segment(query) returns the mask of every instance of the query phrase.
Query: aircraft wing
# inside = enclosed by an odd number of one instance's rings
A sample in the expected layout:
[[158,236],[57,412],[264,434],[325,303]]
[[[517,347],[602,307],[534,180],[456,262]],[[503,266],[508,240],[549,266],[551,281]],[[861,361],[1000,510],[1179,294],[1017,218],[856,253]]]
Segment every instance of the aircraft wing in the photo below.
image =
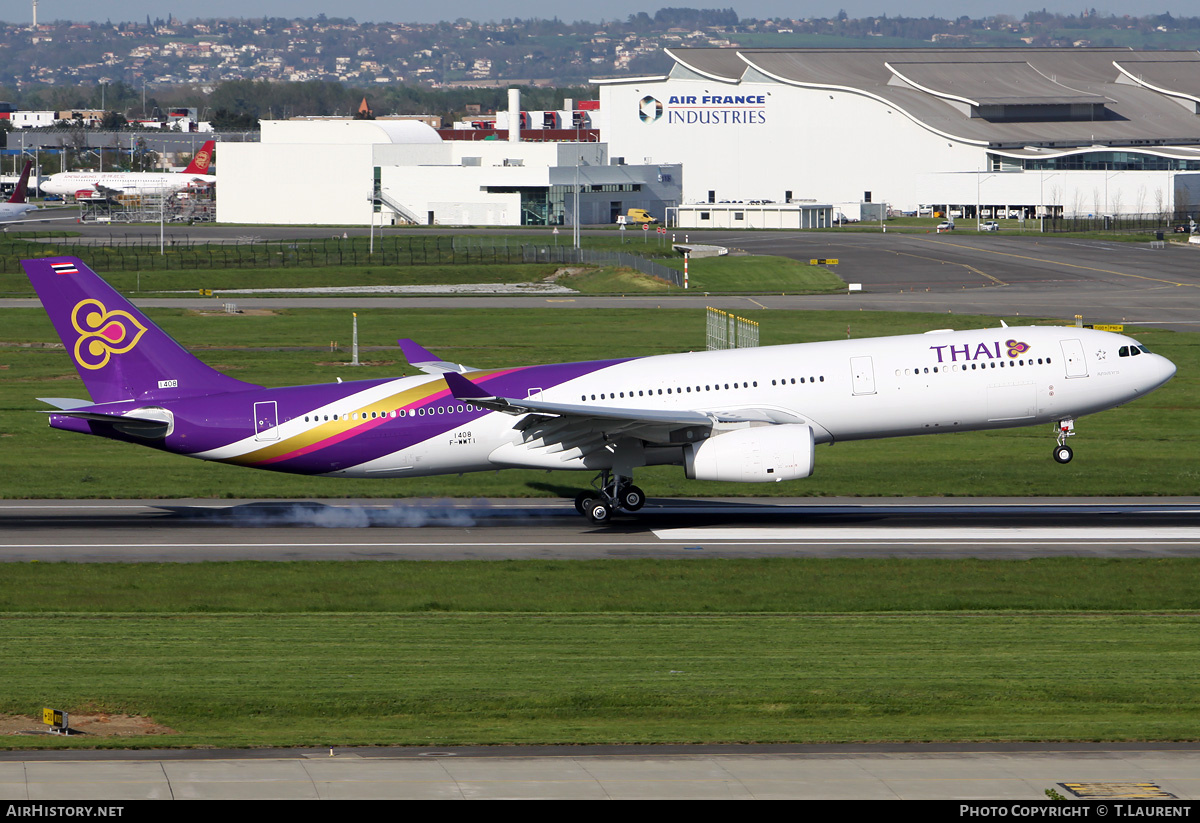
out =
[[0,226],[3,226],[5,231],[10,226],[22,224],[26,225],[38,222],[49,222],[67,220],[78,221],[78,214],[74,216],[66,217],[29,217],[0,221]]
[[97,181],[92,187],[98,192],[107,196],[114,196],[127,193],[127,187],[105,185]]
[[673,410],[551,403],[527,398],[494,397],[459,373],[449,372],[442,375],[455,398],[480,407],[512,415],[531,415],[519,427],[527,444],[534,448],[550,447],[581,455],[603,448],[620,438],[629,437],[659,444],[688,442],[702,432],[705,437],[714,429],[736,424],[797,422],[766,410],[748,409],[713,411]]
[[429,374],[462,373],[478,370],[464,365],[441,360],[431,353],[410,339],[398,339],[398,344],[402,352],[411,365]]

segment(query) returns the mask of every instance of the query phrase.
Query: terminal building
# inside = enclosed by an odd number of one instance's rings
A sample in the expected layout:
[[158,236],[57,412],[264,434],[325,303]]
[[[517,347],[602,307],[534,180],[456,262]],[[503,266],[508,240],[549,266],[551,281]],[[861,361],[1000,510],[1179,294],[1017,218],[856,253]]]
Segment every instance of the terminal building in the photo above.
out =
[[[610,157],[607,144],[599,142],[524,140],[522,130],[503,131],[505,139],[476,140],[446,139],[426,123],[401,120],[262,121],[260,143],[221,144],[216,218],[221,222],[302,225],[539,225],[554,226],[574,224],[577,204],[581,224],[611,224],[631,209],[644,209],[659,220],[681,203],[683,175],[678,164],[626,164],[623,158]],[[519,95],[510,91],[510,110],[519,112]]]
[[612,153],[636,163],[681,165],[686,172],[682,205],[713,204],[722,209],[687,209],[690,219],[723,217],[729,206],[798,202],[887,204],[897,212],[931,208],[965,217],[1098,216],[1194,209],[1200,202],[1200,59],[1198,52],[1149,52],[1118,49],[696,49],[668,49],[675,65],[665,76],[600,80],[599,128]]

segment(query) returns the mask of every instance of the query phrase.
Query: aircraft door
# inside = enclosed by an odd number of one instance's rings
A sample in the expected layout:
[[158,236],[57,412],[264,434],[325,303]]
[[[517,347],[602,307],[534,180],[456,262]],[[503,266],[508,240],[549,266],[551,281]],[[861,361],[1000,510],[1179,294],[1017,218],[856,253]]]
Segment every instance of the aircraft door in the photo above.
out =
[[277,406],[276,401],[255,402],[253,407],[254,415],[255,439],[260,441],[279,440]]
[[1077,339],[1067,339],[1060,342],[1066,364],[1066,378],[1088,377],[1088,369],[1081,341]]
[[868,356],[850,357],[850,363],[852,374],[853,395],[872,395],[876,393],[872,358]]

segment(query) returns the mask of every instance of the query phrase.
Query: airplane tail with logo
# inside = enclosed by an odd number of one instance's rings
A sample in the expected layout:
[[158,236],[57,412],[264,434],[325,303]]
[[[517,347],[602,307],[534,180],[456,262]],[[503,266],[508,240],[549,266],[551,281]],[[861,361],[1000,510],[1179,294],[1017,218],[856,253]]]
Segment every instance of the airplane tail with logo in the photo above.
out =
[[95,404],[128,400],[155,400],[256,389],[260,387],[221,374],[194,357],[76,257],[51,257],[20,261]]
[[28,181],[32,165],[32,160],[27,160],[17,185],[7,202],[15,204],[23,204],[27,202],[26,198]]
[[198,174],[209,175],[215,149],[215,141],[208,140],[194,156],[191,162],[184,170],[183,174]]

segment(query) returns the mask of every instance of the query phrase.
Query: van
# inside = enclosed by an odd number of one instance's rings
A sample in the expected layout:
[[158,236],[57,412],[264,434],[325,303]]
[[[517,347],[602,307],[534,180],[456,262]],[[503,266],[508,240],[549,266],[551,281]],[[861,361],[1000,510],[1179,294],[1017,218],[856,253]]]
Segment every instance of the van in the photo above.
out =
[[635,223],[658,223],[657,219],[648,213],[645,209],[635,208],[630,208],[625,216],[624,222],[618,219],[618,223],[622,222]]

